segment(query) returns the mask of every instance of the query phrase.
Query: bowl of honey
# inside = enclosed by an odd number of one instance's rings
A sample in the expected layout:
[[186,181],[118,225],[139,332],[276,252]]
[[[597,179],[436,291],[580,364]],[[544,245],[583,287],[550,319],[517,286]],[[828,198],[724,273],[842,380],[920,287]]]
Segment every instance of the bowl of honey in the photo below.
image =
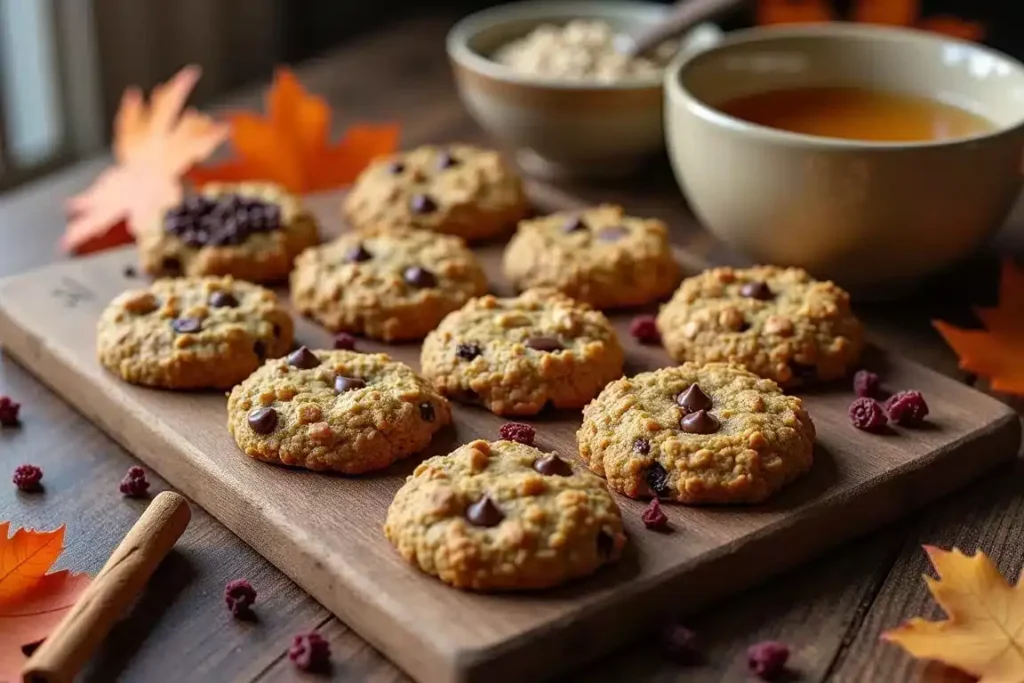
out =
[[868,296],[894,291],[969,254],[1001,225],[1021,191],[1024,142],[1024,65],[1006,55],[977,44],[915,30],[848,24],[758,28],[729,34],[717,47],[675,61],[666,72],[666,138],[674,173],[695,214],[711,232],[759,262],[799,266]]

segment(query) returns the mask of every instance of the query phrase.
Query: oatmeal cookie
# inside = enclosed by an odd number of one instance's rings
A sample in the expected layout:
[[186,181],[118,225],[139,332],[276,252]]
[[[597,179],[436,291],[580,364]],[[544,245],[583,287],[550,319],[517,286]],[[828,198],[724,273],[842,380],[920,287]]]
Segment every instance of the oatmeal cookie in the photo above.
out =
[[427,336],[422,348],[421,365],[424,374],[442,394],[456,399],[481,403],[494,413],[501,415],[528,415],[538,413],[548,404],[556,408],[580,408],[595,396],[606,383],[622,375],[624,355],[614,330],[604,315],[554,290],[534,288],[515,298],[500,299],[490,295],[471,300],[463,308],[448,315],[437,328]]
[[783,393],[777,384],[732,364],[685,364],[614,381],[583,411],[584,420],[576,436],[581,457],[595,473],[606,478],[611,489],[633,498],[655,497],[688,504],[760,502],[812,466],[815,428],[800,399]]
[[505,163],[497,152],[461,144],[443,147],[425,146],[377,160],[362,172],[344,201],[342,214],[355,229],[384,228],[405,225],[459,236],[469,241],[482,240],[504,234],[528,213],[528,205],[519,176],[513,168]]
[[724,361],[742,364],[755,373],[789,387],[842,377],[857,360],[863,347],[863,331],[860,323],[850,310],[848,293],[831,282],[814,280],[803,269],[759,266],[747,269],[715,268],[685,280],[668,303],[663,307],[656,321],[665,346],[676,361],[716,362]]
[[555,288],[572,297],[600,309],[643,305],[667,296],[679,283],[679,267],[672,255],[667,236],[667,229],[662,221],[625,216],[620,206],[604,205],[577,212],[564,212],[521,222],[515,235],[504,252],[503,267],[507,279],[519,289],[545,286]]
[[303,346],[286,357],[266,363],[232,391],[228,399],[228,429],[243,452],[250,457],[272,463],[353,474],[380,469],[426,448],[434,434],[452,420],[449,403],[409,367],[383,354],[363,354],[351,351],[313,351]]
[[274,184],[255,182],[233,184],[207,184],[198,194],[187,197],[182,203],[162,213],[158,222],[144,226],[138,231],[137,240],[142,267],[148,273],[155,275],[228,275],[254,282],[271,282],[286,279],[296,255],[306,248],[318,243],[317,225],[311,214],[305,211],[298,200]]
[[411,228],[397,228],[386,231],[347,233],[330,243],[307,250],[299,256],[291,276],[291,296],[296,309],[332,330],[358,333],[387,341],[420,339],[437,326],[444,316],[487,290],[486,276],[474,255],[459,238]]
[[447,455],[433,457],[420,464],[397,493],[388,511],[384,532],[405,560],[454,587],[482,591],[518,590],[546,588],[594,573],[600,566],[617,560],[626,541],[619,508],[603,481],[558,455],[511,441],[486,442],[478,439]]
[[293,324],[289,315],[274,293],[262,287],[227,277],[161,279],[144,289],[128,291],[115,298],[103,312],[98,324],[97,357],[105,367],[130,383],[170,389],[227,389],[244,379],[268,358],[275,358],[287,352],[293,342]]

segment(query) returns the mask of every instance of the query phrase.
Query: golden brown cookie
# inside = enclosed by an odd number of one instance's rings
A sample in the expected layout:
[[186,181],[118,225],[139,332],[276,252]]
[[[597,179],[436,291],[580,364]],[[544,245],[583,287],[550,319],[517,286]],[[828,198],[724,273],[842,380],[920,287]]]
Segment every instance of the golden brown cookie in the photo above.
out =
[[611,489],[633,498],[654,497],[689,504],[759,502],[812,466],[815,429],[799,398],[784,395],[776,383],[759,377],[738,366],[721,363],[703,365],[688,363],[681,366],[661,369],[612,382],[584,410],[584,420],[576,436],[580,455],[595,473],[606,478]]
[[449,455],[433,457],[420,464],[394,497],[383,531],[406,561],[458,588],[486,591],[542,589],[592,574],[603,565],[618,560],[626,541],[620,511],[604,482],[570,460],[512,441],[489,442],[478,440],[462,446]]

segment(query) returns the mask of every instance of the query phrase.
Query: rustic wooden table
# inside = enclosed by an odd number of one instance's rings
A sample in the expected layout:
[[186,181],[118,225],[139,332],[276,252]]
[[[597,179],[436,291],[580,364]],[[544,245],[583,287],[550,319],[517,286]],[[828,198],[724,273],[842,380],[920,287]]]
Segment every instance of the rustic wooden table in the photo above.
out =
[[[803,681],[904,681],[922,672],[897,648],[879,642],[879,632],[911,616],[938,614],[919,576],[928,569],[921,543],[986,550],[1007,576],[1016,577],[1024,559],[1019,527],[1024,521],[1024,468],[1015,465],[931,506],[915,516],[836,550],[811,564],[733,598],[688,620],[703,642],[704,663],[684,669],[660,658],[649,641],[603,658],[571,679],[607,681],[736,681],[747,677],[743,653],[750,643],[768,638],[785,641],[793,646],[792,668]],[[83,675],[83,681],[248,681],[299,678],[284,653],[293,633],[318,629],[331,641],[336,680],[376,682],[408,680],[400,671],[208,514],[196,508],[192,524],[133,609],[114,630]],[[0,483],[0,519],[44,529],[68,523],[64,565],[95,573],[146,504],[120,497],[116,485],[134,459],[12,361],[0,358],[0,392],[23,402],[23,427],[0,432],[0,474],[6,478],[17,464],[30,461],[44,468],[47,492],[28,496]],[[455,100],[441,40],[450,21],[422,20],[393,27],[299,70],[305,83],[335,104],[342,120],[401,119],[405,144],[483,138]],[[929,324],[931,317],[970,322],[969,304],[992,302],[998,270],[994,255],[983,254],[930,282],[908,301],[859,307],[874,339],[942,372],[973,382],[956,369],[955,358]],[[96,159],[0,199],[0,277],[28,270],[59,258],[54,248],[64,226],[62,200],[90,183],[107,161]],[[662,217],[672,225],[676,241],[692,254],[695,262],[737,260],[695,225],[663,164],[627,186],[585,189],[587,199],[621,201],[630,211]],[[232,621],[223,604],[223,584],[237,577],[248,577],[259,591],[257,623]],[[996,240],[999,252],[1008,253],[1024,231],[1023,206]],[[255,90],[236,101],[250,106],[259,98]],[[155,491],[168,487],[151,474]]]

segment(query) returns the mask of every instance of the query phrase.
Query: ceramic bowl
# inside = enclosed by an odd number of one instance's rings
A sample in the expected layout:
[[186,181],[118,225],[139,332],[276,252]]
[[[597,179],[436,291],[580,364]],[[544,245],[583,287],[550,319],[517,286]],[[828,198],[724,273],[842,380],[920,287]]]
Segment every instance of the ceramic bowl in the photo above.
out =
[[[630,78],[610,84],[573,82],[521,74],[488,58],[501,46],[525,35],[541,24],[563,24],[575,18],[603,19],[622,33],[657,22],[669,8],[655,3],[621,0],[543,0],[498,6],[469,16],[455,25],[447,37],[447,48],[461,100],[479,125],[502,144],[516,151],[517,159],[526,172],[546,177],[611,177],[629,174],[664,147],[662,77]],[[690,53],[716,42],[721,32],[713,25],[703,25],[682,40],[682,51]]]
[[[870,297],[895,290],[966,255],[1003,223],[1021,188],[1024,139],[1024,65],[1003,54],[978,45],[915,30],[834,24],[805,27],[753,29],[730,34],[718,45],[693,57],[677,59],[666,71],[666,141],[676,177],[695,214],[711,232],[762,263],[800,266]],[[715,108],[732,99],[761,92],[810,86],[853,86],[934,98],[972,110],[994,123],[993,131],[972,137],[921,143],[876,143],[818,137],[775,130],[727,116]]]

